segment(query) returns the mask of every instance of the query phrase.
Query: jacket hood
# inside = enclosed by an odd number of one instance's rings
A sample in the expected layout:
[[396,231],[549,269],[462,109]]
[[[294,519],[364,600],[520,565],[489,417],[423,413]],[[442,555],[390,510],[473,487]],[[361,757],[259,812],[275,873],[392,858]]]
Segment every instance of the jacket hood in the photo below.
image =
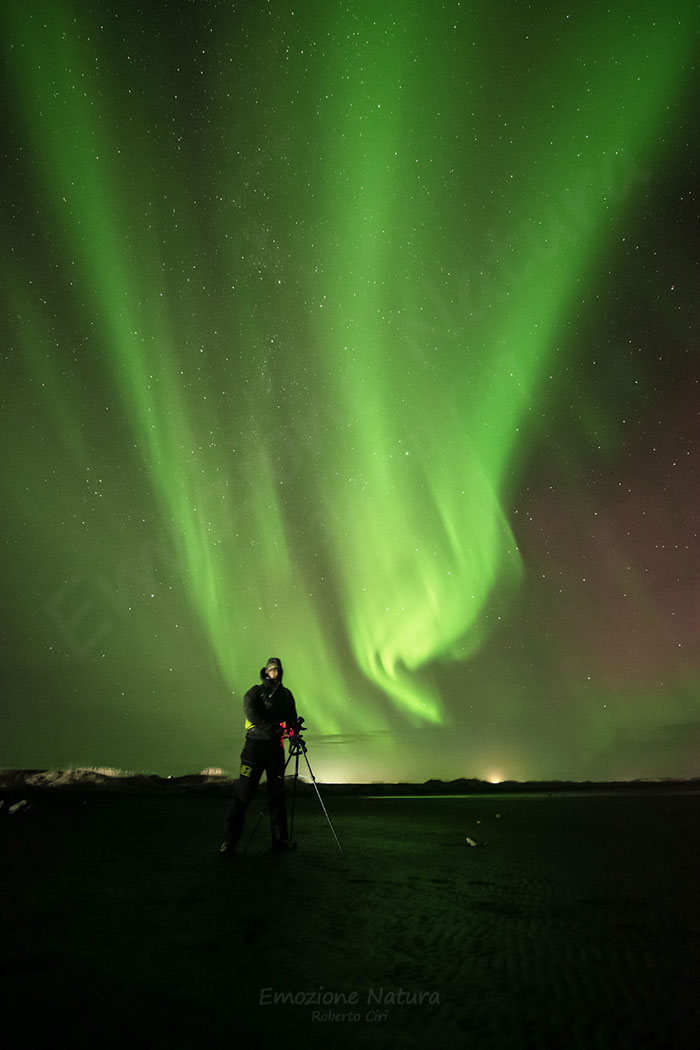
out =
[[281,683],[283,676],[283,668],[280,658],[272,657],[267,660],[265,665],[261,668],[260,675],[262,681],[267,679],[266,669],[271,665],[276,665],[279,671],[279,677],[278,679]]

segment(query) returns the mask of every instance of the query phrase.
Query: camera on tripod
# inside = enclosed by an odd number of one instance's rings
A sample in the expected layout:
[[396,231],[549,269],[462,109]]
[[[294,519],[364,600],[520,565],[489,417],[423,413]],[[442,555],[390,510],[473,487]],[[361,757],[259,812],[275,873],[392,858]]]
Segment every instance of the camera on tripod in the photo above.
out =
[[[291,818],[289,829],[289,841],[293,838],[297,782],[299,778],[299,767],[300,755],[303,757],[317,797],[340,852],[344,853],[332,822],[329,816],[320,793],[316,779],[309,763],[306,744],[302,735],[306,730],[304,719],[298,716],[295,720],[285,724],[283,734],[289,741],[289,753],[284,768],[285,772],[293,757],[295,761],[293,781],[294,787],[292,799]],[[250,842],[258,826],[257,823],[248,841]],[[289,848],[294,850],[297,846],[293,843]],[[258,819],[258,825],[262,815]]]
[[306,753],[306,744],[302,735],[306,728],[303,717],[298,716],[295,720],[287,725],[287,735],[290,747],[290,756],[296,753],[301,752]]

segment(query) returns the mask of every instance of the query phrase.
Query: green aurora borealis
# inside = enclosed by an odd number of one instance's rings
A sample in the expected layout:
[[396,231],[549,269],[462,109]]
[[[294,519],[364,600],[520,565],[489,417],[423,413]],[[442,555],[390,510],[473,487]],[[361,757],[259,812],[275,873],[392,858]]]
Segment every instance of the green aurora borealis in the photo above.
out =
[[2,6],[3,197],[4,709],[0,765],[11,767],[110,766],[177,774],[212,766],[234,769],[243,734],[241,700],[267,656],[279,655],[306,722],[315,773],[325,780],[422,780],[431,777],[596,778],[699,775],[700,705],[697,394],[698,285],[695,109],[699,20],[695,4],[455,2],[139,3],[9,1]]

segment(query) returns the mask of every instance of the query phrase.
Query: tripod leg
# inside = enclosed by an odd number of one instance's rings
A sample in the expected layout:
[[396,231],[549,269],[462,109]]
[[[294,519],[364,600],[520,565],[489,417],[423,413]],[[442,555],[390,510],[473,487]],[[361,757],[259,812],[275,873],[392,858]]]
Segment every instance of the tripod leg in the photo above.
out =
[[[298,778],[299,758],[299,753],[297,749],[295,757],[295,765],[294,780],[292,794],[292,799],[289,834],[289,839],[290,845],[293,841],[293,837],[296,797],[296,791]],[[291,753],[287,761],[288,762],[291,757]]]
[[243,849],[243,854],[245,854],[250,844],[256,833],[261,821],[266,813],[269,804],[266,802],[265,806],[259,814],[256,822],[249,836]]
[[316,779],[310,766],[306,752],[304,749],[304,757],[318,798],[325,816],[328,822],[338,847],[342,855],[343,850],[335,830],[322,799],[321,795],[316,782]]

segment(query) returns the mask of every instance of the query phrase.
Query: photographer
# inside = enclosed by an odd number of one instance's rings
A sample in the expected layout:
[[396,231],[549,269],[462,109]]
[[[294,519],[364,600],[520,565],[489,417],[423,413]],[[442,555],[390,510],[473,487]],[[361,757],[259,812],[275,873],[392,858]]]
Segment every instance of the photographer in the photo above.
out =
[[281,662],[278,658],[270,658],[260,672],[261,684],[253,686],[244,696],[246,738],[242,752],[239,777],[225,818],[224,838],[219,851],[223,854],[231,854],[238,844],[242,833],[247,807],[257,788],[263,772],[266,773],[273,851],[282,852],[290,850],[284,793],[284,779],[285,761],[283,737],[293,735],[298,720],[293,694],[282,684],[283,670]]

